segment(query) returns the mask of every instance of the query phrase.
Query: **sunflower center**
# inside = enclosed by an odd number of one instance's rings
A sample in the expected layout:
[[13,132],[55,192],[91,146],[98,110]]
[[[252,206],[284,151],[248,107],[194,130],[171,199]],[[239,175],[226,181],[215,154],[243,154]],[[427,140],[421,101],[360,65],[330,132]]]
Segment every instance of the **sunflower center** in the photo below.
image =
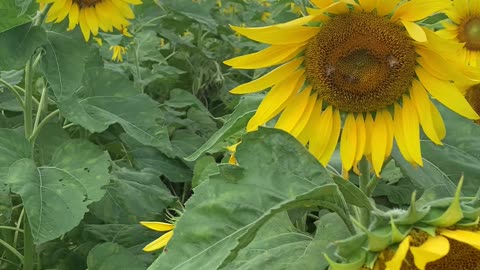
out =
[[351,13],[337,16],[326,22],[317,35],[309,41],[305,54],[305,65],[307,79],[320,96],[328,102],[341,110],[349,112],[366,112],[384,108],[392,104],[402,96],[409,88],[413,78],[416,61],[416,55],[413,43],[406,35],[404,30],[387,19],[364,13]]
[[94,6],[98,3],[102,1],[103,0],[73,0],[73,2],[78,4],[80,8],[84,8]]
[[479,51],[480,49],[480,17],[472,17],[463,21],[461,25],[459,26],[458,39],[463,42],[465,42],[465,47],[470,50]]
[[[480,114],[480,84],[474,85],[476,86],[471,87],[467,90],[466,97],[467,100],[475,111],[479,114]],[[477,120],[476,123],[479,124],[480,124],[480,120]]]

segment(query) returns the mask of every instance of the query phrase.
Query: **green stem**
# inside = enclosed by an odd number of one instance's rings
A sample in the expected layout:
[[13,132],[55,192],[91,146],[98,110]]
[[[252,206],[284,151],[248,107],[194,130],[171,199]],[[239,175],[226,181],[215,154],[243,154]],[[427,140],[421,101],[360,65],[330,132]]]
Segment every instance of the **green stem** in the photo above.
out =
[[2,229],[9,230],[23,232],[23,230],[15,227],[9,226],[0,226],[0,230],[4,230]]
[[[359,188],[368,196],[367,186],[370,181],[370,168],[368,160],[364,157],[363,157],[359,164],[359,170],[360,174],[359,179]],[[359,216],[361,224],[367,228],[370,220],[370,212],[368,209],[364,208],[360,208]]]
[[379,178],[376,176],[374,176],[367,185],[366,190],[366,192],[367,196],[371,197],[373,195],[373,191],[374,191],[378,183]]
[[30,58],[27,62],[25,69],[25,100],[24,121],[25,137],[28,139],[31,135],[33,131],[32,118],[32,111],[33,107],[32,105],[33,89],[33,77],[32,62]]
[[36,256],[35,247],[33,240],[33,237],[29,222],[27,216],[28,215],[25,215],[24,226],[24,257],[23,270],[33,270],[34,268],[34,264]]
[[46,107],[47,93],[47,89],[45,86],[42,91],[42,92],[39,105],[37,111],[34,124],[33,133],[35,133],[35,131],[37,128],[41,118],[42,110]]
[[23,263],[24,261],[24,256],[19,252],[12,246],[5,241],[1,239],[0,240],[0,245],[4,246],[5,248],[13,254]]

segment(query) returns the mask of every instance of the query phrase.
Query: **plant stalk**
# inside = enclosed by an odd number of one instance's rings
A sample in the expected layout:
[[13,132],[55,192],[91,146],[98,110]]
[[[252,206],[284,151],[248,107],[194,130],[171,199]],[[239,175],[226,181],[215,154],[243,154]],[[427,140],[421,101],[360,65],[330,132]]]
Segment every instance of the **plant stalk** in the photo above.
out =
[[[364,157],[363,157],[361,161],[359,163],[359,170],[360,174],[359,179],[359,187],[368,197],[369,195],[368,188],[367,188],[370,181],[370,168],[368,160]],[[364,208],[360,208],[360,213],[359,211],[360,217],[360,221],[363,226],[368,227],[368,226],[370,219],[370,212],[369,210]]]

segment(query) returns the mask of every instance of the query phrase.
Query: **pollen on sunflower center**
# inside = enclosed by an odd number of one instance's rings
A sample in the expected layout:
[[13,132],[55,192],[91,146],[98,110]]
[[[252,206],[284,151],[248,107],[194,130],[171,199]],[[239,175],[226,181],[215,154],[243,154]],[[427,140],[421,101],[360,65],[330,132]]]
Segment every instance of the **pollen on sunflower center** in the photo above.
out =
[[89,7],[94,6],[98,3],[102,1],[103,0],[73,0],[73,2],[77,3],[81,8],[85,7]]
[[397,100],[408,90],[413,79],[416,60],[416,54],[413,43],[402,28],[389,21],[388,19],[365,13],[351,13],[337,16],[326,22],[317,35],[311,39],[305,52],[305,65],[307,79],[320,96],[328,102],[341,110],[349,112],[366,112],[384,108],[392,104]]
[[462,42],[465,42],[465,48],[470,49],[468,50],[480,51],[480,17],[472,17],[464,20],[459,27],[458,35],[458,39]]

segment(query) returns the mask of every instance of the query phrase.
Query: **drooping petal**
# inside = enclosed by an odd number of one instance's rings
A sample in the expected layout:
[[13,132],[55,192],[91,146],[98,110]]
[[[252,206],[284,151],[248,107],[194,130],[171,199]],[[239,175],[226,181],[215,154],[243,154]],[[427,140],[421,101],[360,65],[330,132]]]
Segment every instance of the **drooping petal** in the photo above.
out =
[[330,105],[322,113],[321,102],[317,102],[312,119],[312,120],[309,124],[310,129],[309,140],[309,149],[312,154],[313,155],[318,158],[324,153],[328,143],[331,136],[331,132],[333,128],[333,109]]
[[385,266],[386,266],[385,270],[400,270],[403,262],[406,257],[407,254],[410,246],[411,236],[407,236],[400,244],[393,257],[390,261],[386,262]]
[[247,132],[256,130],[259,126],[264,124],[270,120],[284,109],[287,103],[299,90],[303,84],[305,79],[303,70],[298,70],[293,73],[283,81],[273,87],[267,94],[262,102],[259,106],[256,113],[249,121],[247,125]]
[[309,103],[309,99],[312,88],[313,87],[309,86],[300,93],[293,97],[291,101],[287,105],[277,122],[275,128],[281,129],[290,132],[298,122],[301,118],[306,108]]
[[304,44],[298,44],[296,45],[285,46],[283,45],[273,45],[262,50],[258,52],[237,57],[224,61],[224,64],[231,66],[237,69],[255,69],[268,67],[283,63],[290,60],[303,50]]
[[357,129],[356,124],[355,117],[353,113],[349,113],[346,118],[345,122],[341,136],[340,148],[340,152],[342,163],[343,170],[348,172],[352,167],[355,160],[356,155],[357,143]]
[[387,130],[387,138],[386,143],[387,141],[387,146],[385,150],[385,158],[389,157],[391,153],[393,147],[394,131],[394,126],[392,116],[388,110],[385,109],[381,111],[380,112],[383,117],[386,124]]
[[371,138],[373,133],[373,131],[374,121],[372,116],[371,113],[366,113],[365,124],[366,137],[365,148],[365,155],[367,155],[371,154],[372,148]]
[[331,158],[331,157],[335,150],[338,140],[340,134],[341,124],[341,119],[339,110],[335,109],[334,109],[333,113],[332,124],[332,128],[330,131],[330,137],[327,143],[326,147],[323,152],[319,159],[321,163],[325,166],[326,166]]
[[414,163],[414,161],[409,152],[405,137],[403,121],[402,109],[399,104],[395,103],[394,108],[394,113],[395,139],[397,143],[397,145],[401,153],[405,160],[412,164]]
[[422,67],[416,67],[416,73],[420,81],[427,90],[433,97],[437,99],[446,106],[452,110],[465,117],[471,119],[479,119],[480,117],[473,109],[470,105],[465,98],[455,86],[455,85],[449,82],[440,80],[441,79],[436,78],[430,74]]
[[[295,125],[290,131],[290,135],[291,134],[295,137],[299,137],[305,128],[307,124],[308,123],[317,101],[317,95],[316,93],[312,95],[311,95],[309,99],[308,103],[302,115]],[[298,139],[305,145],[308,139],[304,139],[306,140],[304,141],[299,138]]]
[[170,231],[164,234],[160,237],[143,248],[144,251],[149,252],[157,250],[162,248],[165,247],[173,236],[173,231]]
[[162,222],[155,222],[141,221],[140,224],[148,228],[156,231],[160,231],[160,232],[173,230],[175,227],[175,225],[173,224]]
[[303,61],[303,57],[299,57],[275,69],[261,77],[257,79],[244,84],[239,85],[230,91],[230,93],[235,94],[245,94],[258,92],[263,90],[281,81],[298,68]]
[[78,23],[79,19],[79,7],[77,3],[75,2],[74,2],[71,7],[69,14],[69,25],[67,30],[69,30],[70,31],[74,29]]
[[425,270],[426,265],[430,262],[438,260],[447,255],[450,249],[450,245],[448,239],[442,236],[436,236],[434,237],[429,237],[425,243],[418,247],[410,247],[410,251],[414,258],[414,262],[416,267],[421,270]]
[[385,159],[385,155],[387,147],[387,143],[388,131],[387,124],[384,118],[378,111],[374,122],[371,139],[372,162],[373,168],[377,176],[380,177],[380,173],[382,168],[383,163]]
[[82,34],[83,34],[85,41],[88,41],[90,37],[90,29],[87,23],[85,15],[85,9],[80,9],[79,16],[79,22]]
[[366,137],[366,132],[365,121],[363,117],[363,114],[359,113],[361,114],[358,114],[356,119],[357,137],[357,145],[355,161],[357,162],[361,160],[363,156],[365,151]]
[[419,124],[418,115],[415,107],[410,98],[404,95],[403,100],[402,119],[403,125],[403,129],[405,141],[408,151],[411,157],[416,164],[423,166],[423,162],[421,154],[420,145],[420,141]]

